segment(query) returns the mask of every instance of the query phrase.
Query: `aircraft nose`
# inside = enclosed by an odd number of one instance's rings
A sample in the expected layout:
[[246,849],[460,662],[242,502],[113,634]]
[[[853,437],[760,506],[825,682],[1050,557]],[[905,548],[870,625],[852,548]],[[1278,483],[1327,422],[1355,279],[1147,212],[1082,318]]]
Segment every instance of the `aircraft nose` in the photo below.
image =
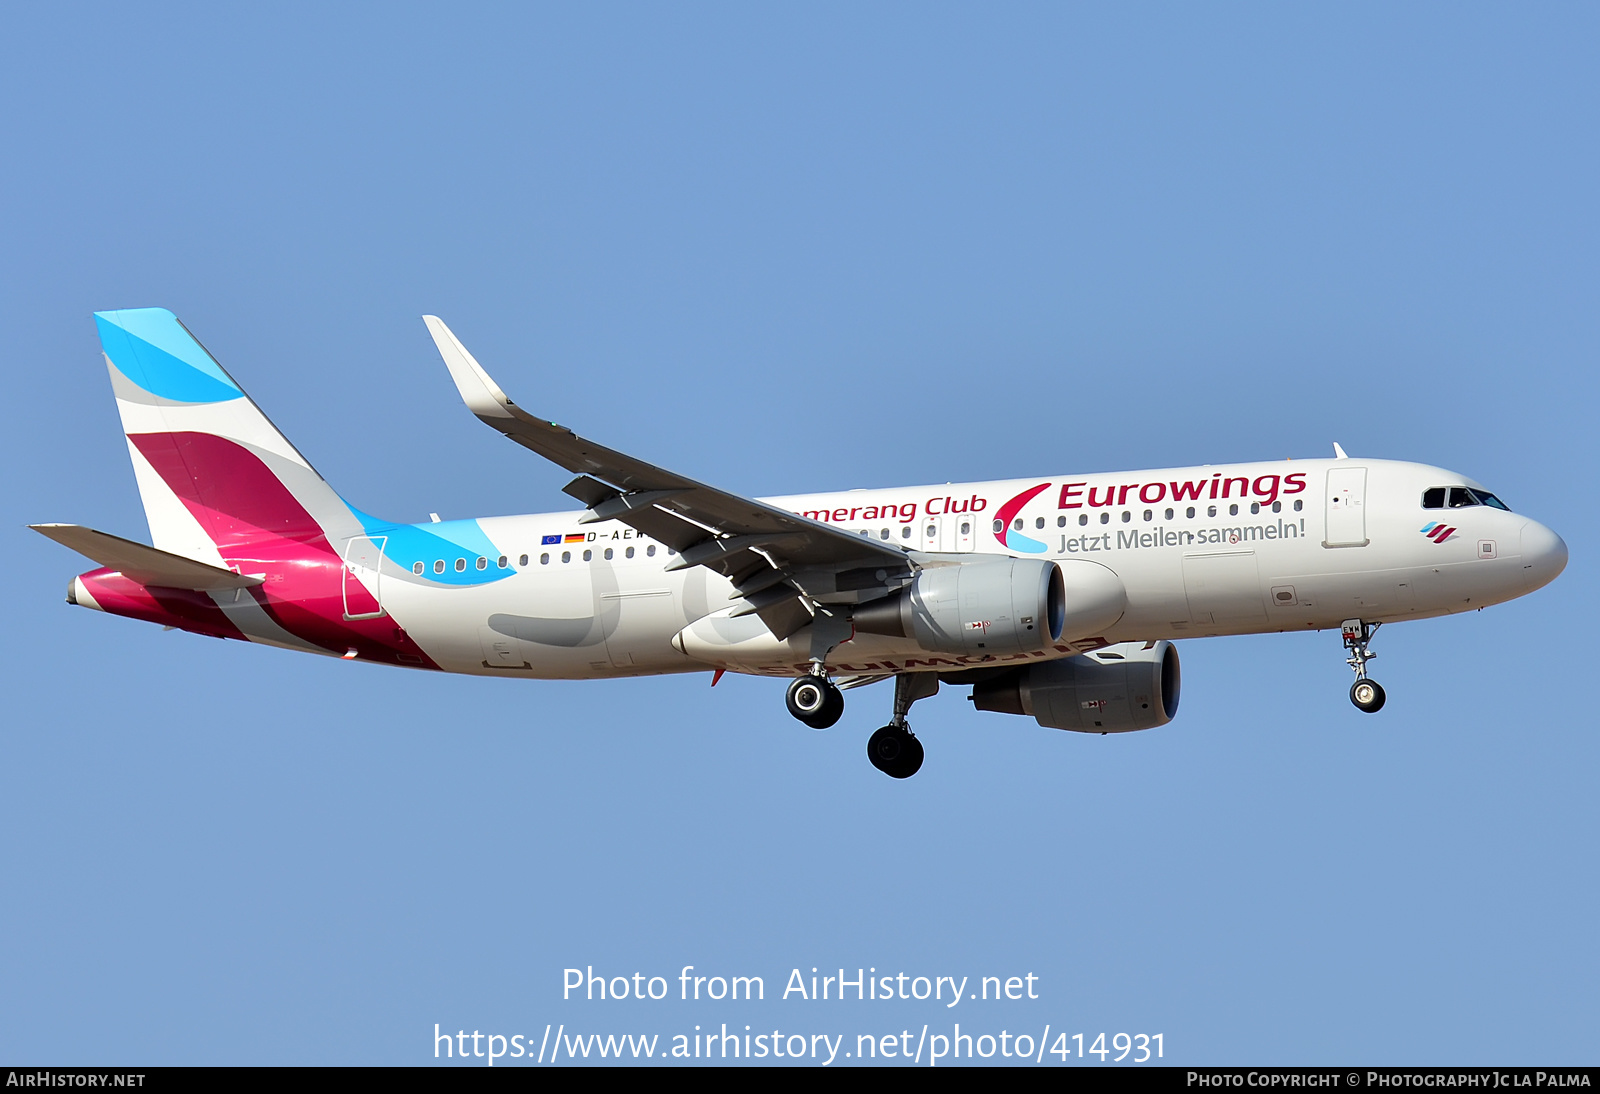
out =
[[1563,571],[1568,561],[1568,549],[1561,537],[1548,528],[1534,521],[1529,521],[1521,530],[1520,545],[1524,574],[1529,577],[1533,588],[1541,587],[1551,581]]

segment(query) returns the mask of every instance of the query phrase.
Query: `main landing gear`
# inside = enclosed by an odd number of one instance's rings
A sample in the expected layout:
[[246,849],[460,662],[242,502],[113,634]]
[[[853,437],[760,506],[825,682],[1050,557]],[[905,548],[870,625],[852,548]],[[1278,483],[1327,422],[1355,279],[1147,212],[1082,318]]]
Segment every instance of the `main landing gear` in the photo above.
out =
[[[924,747],[911,731],[906,717],[915,700],[935,695],[939,686],[938,675],[931,673],[902,673],[895,677],[894,714],[890,723],[873,733],[867,744],[868,758],[875,768],[896,779],[908,778],[920,771],[924,758]],[[794,680],[787,690],[786,704],[790,714],[813,729],[826,729],[837,723],[843,713],[844,699],[840,688],[827,679],[819,665],[812,673]]]
[[917,773],[924,761],[924,750],[919,740],[910,731],[908,726],[890,724],[879,729],[869,738],[867,749],[868,758],[875,768],[896,779],[906,779]]
[[818,604],[811,625],[811,664],[809,674],[793,681],[788,690],[785,702],[790,714],[813,729],[824,730],[836,724],[844,712],[844,700],[841,690],[828,679],[825,663],[828,654],[836,645],[852,636],[854,628],[847,613]]
[[1341,627],[1343,644],[1350,653],[1347,662],[1356,673],[1356,679],[1350,690],[1350,699],[1357,708],[1366,713],[1375,713],[1382,708],[1386,700],[1386,694],[1381,685],[1367,677],[1366,663],[1378,656],[1370,651],[1369,644],[1382,624],[1378,623],[1369,624],[1357,619],[1345,620]]
[[835,725],[844,712],[844,698],[839,688],[822,675],[816,674],[798,678],[789,687],[786,698],[787,709],[792,716],[814,729],[823,730]]
[[920,742],[910,730],[906,717],[912,704],[918,699],[936,694],[939,684],[935,673],[902,673],[895,677],[894,713],[891,723],[874,732],[867,744],[868,758],[875,768],[896,779],[908,778],[920,771],[924,758],[924,749]]

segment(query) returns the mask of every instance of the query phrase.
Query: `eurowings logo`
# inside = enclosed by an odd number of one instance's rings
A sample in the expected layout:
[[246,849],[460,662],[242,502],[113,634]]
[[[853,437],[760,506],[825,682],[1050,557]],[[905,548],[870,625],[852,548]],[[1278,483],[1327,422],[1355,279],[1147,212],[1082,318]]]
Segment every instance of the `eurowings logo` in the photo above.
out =
[[1002,505],[997,512],[995,519],[998,529],[994,534],[1001,544],[1010,550],[1028,553],[1043,553],[1048,549],[1046,544],[1021,534],[1020,530],[1013,527],[1014,518],[1034,498],[1050,486],[1050,482],[1044,482],[1014,497]]
[[1442,544],[1452,538],[1457,529],[1455,527],[1447,526],[1442,523],[1434,522],[1421,529],[1421,533],[1431,539],[1437,544]]

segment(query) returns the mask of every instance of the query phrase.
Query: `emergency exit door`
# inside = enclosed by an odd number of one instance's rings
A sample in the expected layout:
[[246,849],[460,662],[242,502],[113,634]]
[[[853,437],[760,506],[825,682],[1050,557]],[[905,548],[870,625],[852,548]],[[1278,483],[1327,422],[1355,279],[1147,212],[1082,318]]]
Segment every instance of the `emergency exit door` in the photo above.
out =
[[1365,547],[1369,542],[1365,528],[1365,492],[1367,469],[1363,467],[1334,467],[1327,472],[1326,518],[1326,531],[1323,547]]
[[344,619],[363,619],[381,617],[384,613],[381,601],[381,564],[387,538],[358,536],[351,539],[347,545],[342,575]]

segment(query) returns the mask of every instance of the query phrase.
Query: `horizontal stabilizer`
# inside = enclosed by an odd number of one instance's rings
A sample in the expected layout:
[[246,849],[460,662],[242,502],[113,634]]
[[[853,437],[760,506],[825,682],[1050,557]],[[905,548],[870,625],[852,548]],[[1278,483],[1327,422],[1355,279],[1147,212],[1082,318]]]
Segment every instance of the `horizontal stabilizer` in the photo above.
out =
[[74,550],[102,566],[114,570],[143,585],[195,590],[236,589],[261,585],[265,579],[258,577],[248,577],[149,546],[82,526],[67,524],[37,524],[30,527],[51,539]]

